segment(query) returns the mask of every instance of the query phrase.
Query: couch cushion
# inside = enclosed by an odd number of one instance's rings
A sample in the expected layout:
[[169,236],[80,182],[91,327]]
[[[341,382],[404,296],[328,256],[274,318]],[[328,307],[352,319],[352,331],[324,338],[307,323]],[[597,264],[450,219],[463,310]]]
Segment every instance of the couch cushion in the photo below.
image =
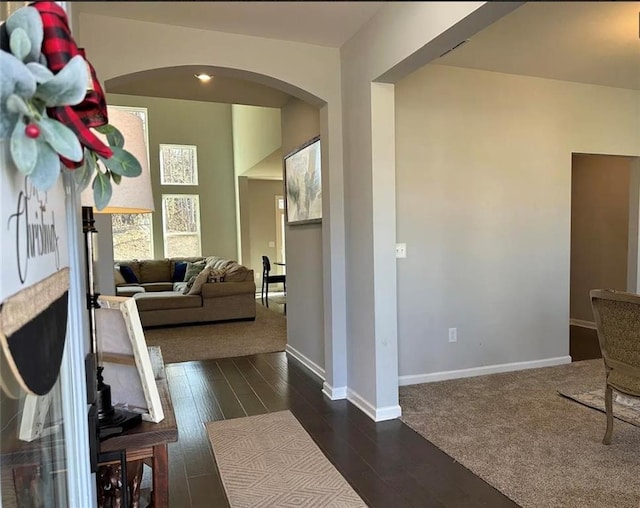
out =
[[173,291],[173,283],[169,281],[169,282],[142,283],[141,286],[148,292],[169,291]]
[[157,260],[144,260],[140,261],[140,266],[141,282],[145,283],[160,282],[171,282],[170,263],[168,259]]
[[181,293],[172,291],[165,291],[163,292],[141,293],[134,295],[138,310],[142,311],[172,309],[180,309],[200,307],[202,301],[200,295],[182,295]]

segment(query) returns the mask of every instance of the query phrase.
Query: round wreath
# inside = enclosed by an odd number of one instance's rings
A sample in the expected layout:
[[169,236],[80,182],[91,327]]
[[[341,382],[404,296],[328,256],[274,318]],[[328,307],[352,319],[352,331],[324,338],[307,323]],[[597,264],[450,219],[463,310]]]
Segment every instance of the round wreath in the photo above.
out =
[[[134,156],[123,148],[125,141],[118,129],[108,124],[104,96],[91,66],[71,38],[65,12],[54,2],[37,2],[14,12],[1,27],[0,48],[0,109],[4,112],[0,117],[0,140],[8,140],[10,156],[17,170],[28,177],[36,188],[45,191],[54,185],[61,170],[72,172],[80,191],[92,182],[95,207],[102,210],[109,202],[112,191],[111,183],[119,184],[122,177],[135,177],[141,174],[141,165]],[[66,52],[49,53],[50,59],[57,62],[49,62],[43,48],[51,46],[56,47],[61,32],[64,44],[74,49],[75,55],[69,58]],[[105,136],[109,146],[104,145],[89,129],[94,129]],[[58,30],[45,30],[44,20],[57,25]],[[65,53],[67,61],[60,63],[60,53]],[[94,114],[87,114],[88,106],[94,107]]]

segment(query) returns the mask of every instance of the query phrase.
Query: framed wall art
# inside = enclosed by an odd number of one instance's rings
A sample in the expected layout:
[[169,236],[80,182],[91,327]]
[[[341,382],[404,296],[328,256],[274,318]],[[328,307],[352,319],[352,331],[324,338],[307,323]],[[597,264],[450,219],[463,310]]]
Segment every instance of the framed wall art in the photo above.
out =
[[312,139],[289,154],[284,159],[284,173],[286,214],[287,224],[292,225],[322,222],[322,192],[321,169],[321,153],[320,136]]

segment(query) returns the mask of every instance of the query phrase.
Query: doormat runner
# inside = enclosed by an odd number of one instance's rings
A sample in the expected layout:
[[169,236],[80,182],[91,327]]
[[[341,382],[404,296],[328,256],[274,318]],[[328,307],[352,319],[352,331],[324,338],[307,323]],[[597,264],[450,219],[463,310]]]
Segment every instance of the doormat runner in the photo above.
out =
[[[613,411],[614,417],[631,424],[640,427],[640,399],[622,396],[614,391],[613,400]],[[575,393],[566,393],[559,390],[558,393],[563,396],[591,408],[598,410],[606,413],[604,399],[604,388],[595,390]]]
[[267,414],[206,423],[206,427],[230,506],[234,508],[251,507],[308,507],[336,508],[367,507],[364,502],[324,455],[290,411],[282,411]]

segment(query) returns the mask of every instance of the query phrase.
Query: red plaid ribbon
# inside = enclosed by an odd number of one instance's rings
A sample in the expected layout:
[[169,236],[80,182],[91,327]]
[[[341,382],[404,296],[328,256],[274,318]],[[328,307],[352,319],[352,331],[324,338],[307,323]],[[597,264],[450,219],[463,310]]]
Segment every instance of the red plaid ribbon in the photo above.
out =
[[[102,157],[108,158],[112,156],[112,151],[89,129],[108,124],[107,110],[105,97],[93,67],[85,57],[91,77],[91,86],[86,95],[84,101],[77,105],[48,108],[49,116],[56,119],[74,131],[82,145],[95,152]],[[64,67],[70,59],[77,55],[85,56],[84,50],[77,47],[69,28],[66,12],[54,2],[46,1],[39,1],[30,5],[38,10],[42,19],[44,32],[42,51],[47,60],[47,66],[52,72],[56,73]],[[83,162],[74,162],[61,157],[62,162],[69,168],[78,168]]]

